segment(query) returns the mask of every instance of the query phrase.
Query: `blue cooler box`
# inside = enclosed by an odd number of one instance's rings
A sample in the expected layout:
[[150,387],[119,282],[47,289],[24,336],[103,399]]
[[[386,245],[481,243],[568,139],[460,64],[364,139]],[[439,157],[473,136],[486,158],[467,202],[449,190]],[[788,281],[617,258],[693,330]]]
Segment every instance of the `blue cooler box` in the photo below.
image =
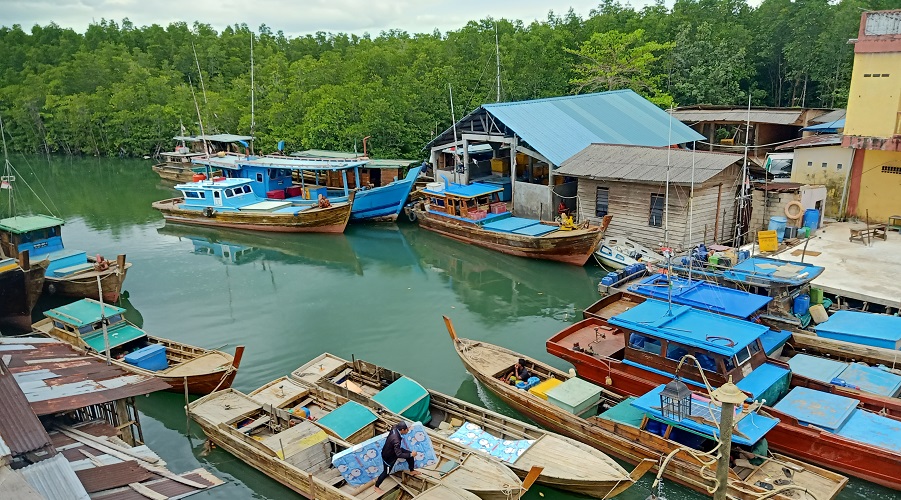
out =
[[161,345],[155,344],[140,349],[125,356],[125,362],[146,370],[155,371],[163,370],[168,368],[168,362],[166,356],[166,348]]

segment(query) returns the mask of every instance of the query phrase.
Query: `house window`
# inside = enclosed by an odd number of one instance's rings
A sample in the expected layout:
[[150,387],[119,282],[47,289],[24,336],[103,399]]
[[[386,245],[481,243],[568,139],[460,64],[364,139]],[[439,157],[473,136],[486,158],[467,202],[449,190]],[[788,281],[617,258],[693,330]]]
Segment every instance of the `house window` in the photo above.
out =
[[596,192],[596,207],[595,212],[597,217],[602,217],[607,216],[608,212],[609,188],[603,187],[597,187]]
[[822,162],[822,168],[827,168],[827,162]]
[[812,161],[808,161],[807,164],[808,167],[812,167]]
[[651,194],[650,204],[649,225],[653,227],[661,227],[663,223],[664,202],[665,198],[663,194]]
[[837,165],[837,170],[841,170],[843,166],[843,164],[839,163]]
[[882,173],[897,174],[901,174],[901,167],[895,166],[882,166],[881,169]]

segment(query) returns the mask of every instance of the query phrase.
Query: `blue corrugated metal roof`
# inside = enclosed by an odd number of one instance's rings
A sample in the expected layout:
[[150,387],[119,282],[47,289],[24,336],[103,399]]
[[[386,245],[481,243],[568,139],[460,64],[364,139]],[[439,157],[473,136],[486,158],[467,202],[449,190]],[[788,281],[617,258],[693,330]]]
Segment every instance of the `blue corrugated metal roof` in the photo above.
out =
[[482,107],[514,131],[539,153],[558,166],[592,143],[620,144],[658,147],[701,140],[705,138],[632,90],[618,90],[608,92],[505,103],[486,104]]
[[669,304],[662,301],[650,299],[610,319],[611,324],[656,337],[684,344],[688,346],[700,347],[722,355],[732,356],[765,333],[770,328],[755,323],[679,305],[672,305],[672,316],[668,315]]
[[814,125],[802,128],[802,131],[816,131],[826,133],[836,133],[839,129],[843,129],[845,126],[845,119],[841,119],[833,121]]

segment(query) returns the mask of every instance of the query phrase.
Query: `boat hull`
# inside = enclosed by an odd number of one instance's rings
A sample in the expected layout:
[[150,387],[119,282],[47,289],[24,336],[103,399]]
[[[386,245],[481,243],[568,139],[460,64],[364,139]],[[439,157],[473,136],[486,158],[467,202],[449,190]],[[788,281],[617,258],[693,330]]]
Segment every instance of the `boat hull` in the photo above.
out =
[[381,187],[365,190],[357,191],[353,203],[351,215],[351,220],[356,221],[366,220],[371,221],[395,221],[409,196],[415,180],[419,174],[421,167],[413,167],[404,178]]
[[228,228],[270,232],[284,232],[343,233],[350,218],[351,203],[337,204],[325,209],[314,208],[302,211],[297,214],[248,213],[236,212],[215,212],[209,217],[197,210],[186,210],[178,207],[183,201],[182,197],[153,203],[152,207],[160,211],[167,221],[211,227],[224,227]]
[[33,308],[41,294],[45,278],[46,262],[32,264],[27,271],[19,266],[0,273],[0,318],[7,318],[13,321],[26,320],[30,325],[31,313]]
[[[652,470],[657,470],[660,459],[681,446],[655,434],[613,421],[594,417],[583,419],[549,404],[523,391],[501,382],[475,364],[467,353],[471,346],[481,344],[470,340],[455,338],[455,348],[466,369],[485,387],[513,408],[548,429],[582,442],[620,459],[633,464],[649,463]],[[700,461],[688,454],[678,454],[669,463],[662,474],[664,478],[706,495],[710,495],[710,488],[714,487],[714,478],[712,472],[704,468]],[[765,490],[744,482],[736,480],[734,475],[730,475],[728,494],[731,498],[746,499],[759,499]],[[818,469],[818,473],[834,479],[835,483],[830,495],[823,498],[834,498],[846,483],[847,478],[841,478],[827,471]],[[554,369],[531,359],[535,366],[540,366],[553,373]],[[511,352],[503,354],[517,360],[522,355]],[[562,378],[566,375],[561,372],[553,375]],[[778,494],[775,498],[785,499],[790,498]]]
[[510,255],[528,258],[555,261],[579,266],[583,266],[594,252],[605,232],[598,227],[568,231],[560,231],[539,237],[524,236],[481,229],[478,225],[434,214],[420,208],[414,208],[413,212],[422,228],[465,243],[479,246]]
[[[766,406],[763,411],[779,418],[780,422],[767,436],[770,448],[781,453],[894,489],[901,490],[901,455],[843,438],[834,434],[810,430],[792,418]],[[580,377],[623,396],[640,396],[663,384],[670,382],[673,378],[610,359],[602,360],[581,352],[575,352],[555,342],[553,337],[547,344],[547,352],[573,364]]]
[[99,273],[104,302],[111,303],[118,302],[121,294],[122,288],[130,263],[125,263],[121,268],[117,265],[105,271],[84,273],[63,278],[46,277],[44,281],[44,291],[50,295],[77,298],[87,298],[99,300],[97,277]]

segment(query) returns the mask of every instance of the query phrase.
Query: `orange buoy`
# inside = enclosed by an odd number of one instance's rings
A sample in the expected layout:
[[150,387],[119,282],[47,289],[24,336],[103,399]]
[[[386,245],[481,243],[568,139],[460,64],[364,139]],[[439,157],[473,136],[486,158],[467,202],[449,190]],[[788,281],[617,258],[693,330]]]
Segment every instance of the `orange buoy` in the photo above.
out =
[[213,180],[213,182],[218,182],[226,180],[226,177],[214,177]]
[[207,178],[205,174],[201,173],[198,173],[193,175],[192,180],[194,182],[200,182],[206,179]]

